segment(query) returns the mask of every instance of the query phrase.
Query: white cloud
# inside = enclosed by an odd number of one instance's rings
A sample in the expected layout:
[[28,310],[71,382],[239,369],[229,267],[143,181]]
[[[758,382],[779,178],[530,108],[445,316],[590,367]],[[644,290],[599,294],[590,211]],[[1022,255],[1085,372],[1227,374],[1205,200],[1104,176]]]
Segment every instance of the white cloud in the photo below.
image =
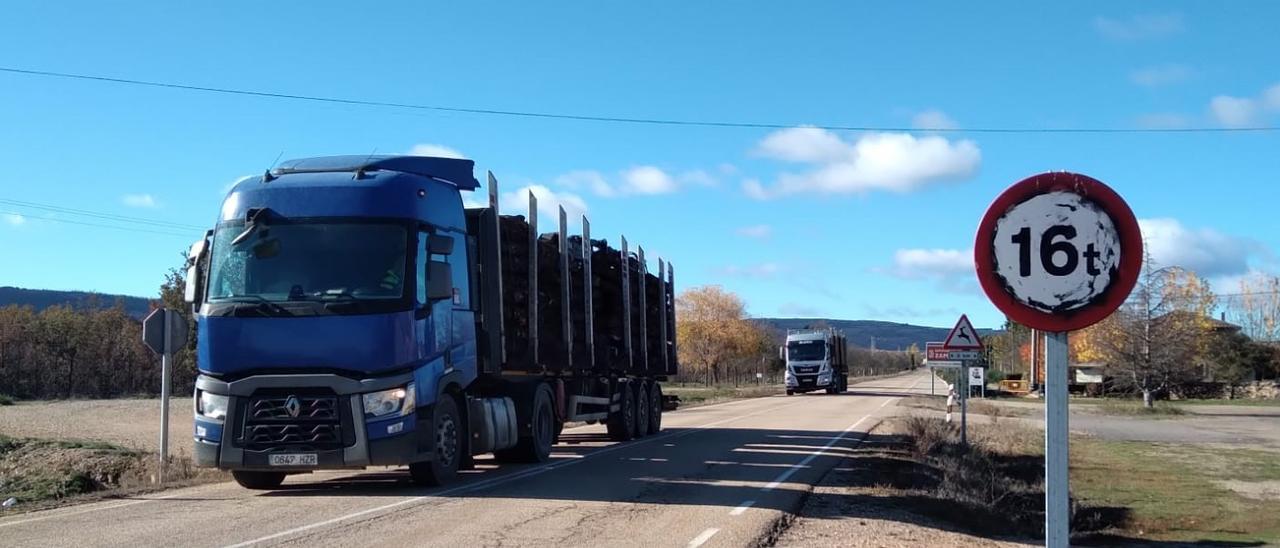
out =
[[913,116],[912,121],[913,127],[920,130],[946,130],[955,129],[959,127],[956,121],[940,110],[933,109],[920,112]]
[[1148,129],[1178,129],[1191,127],[1191,120],[1186,116],[1174,113],[1154,113],[1139,116],[1134,120],[1137,127]]
[[1176,34],[1184,30],[1182,14],[1173,13],[1171,14],[1140,14],[1124,19],[1119,19],[1101,16],[1095,18],[1093,22],[1095,30],[1105,37],[1116,40],[1131,41],[1159,38]]
[[1247,127],[1258,123],[1260,112],[1259,106],[1254,99],[1233,97],[1225,95],[1220,95],[1215,97],[1210,101],[1209,108],[1211,114],[1215,121],[1224,126],[1231,127]]
[[123,196],[121,199],[124,204],[131,207],[144,208],[154,208],[159,206],[158,202],[151,194],[129,194]]
[[576,170],[559,176],[554,179],[555,185],[571,190],[587,190],[600,197],[614,197],[630,195],[654,195],[671,193],[688,186],[715,186],[720,183],[714,176],[704,170],[692,170],[673,175],[655,166],[641,165],[629,168],[618,173],[613,179],[598,171],[590,170]]
[[26,217],[20,214],[13,214],[4,214],[3,218],[6,224],[13,226],[19,226],[24,225],[27,221]]
[[445,158],[466,159],[465,155],[457,150],[443,145],[424,143],[413,146],[409,153],[410,155],[419,156],[425,156]]
[[743,183],[743,190],[748,196],[760,199],[805,192],[833,194],[863,193],[874,190],[907,192],[933,182],[968,178],[976,174],[981,161],[981,153],[977,145],[969,140],[952,141],[939,136],[916,137],[906,133],[868,133],[849,143],[830,131],[809,127],[800,127],[777,131],[766,137],[757,147],[757,154],[784,161],[812,164],[815,168],[805,173],[782,173],[770,188],[753,179]]
[[581,216],[587,212],[587,204],[582,198],[575,194],[564,192],[558,193],[542,185],[533,184],[525,186],[517,190],[501,193],[499,206],[500,210],[507,214],[523,214],[528,211],[529,193],[533,194],[537,201],[540,226],[554,226],[558,221],[558,208],[563,206],[570,222],[576,222]]
[[623,183],[624,192],[638,194],[663,194],[675,191],[677,187],[676,181],[661,169],[653,166],[638,166],[623,171],[621,175]]
[[979,292],[971,249],[938,249],[907,248],[895,251],[891,266],[871,270],[906,280],[923,280],[935,283],[940,290],[960,294],[971,294]]
[[1261,100],[1265,108],[1272,111],[1280,111],[1280,83],[1273,85],[1263,92],[1261,96]]
[[1258,245],[1251,240],[1230,236],[1208,228],[1190,229],[1175,219],[1165,218],[1138,219],[1146,249],[1158,267],[1177,266],[1193,271],[1202,276],[1215,277],[1246,273],[1249,268],[1248,262],[1251,255],[1258,250]]
[[1190,78],[1193,73],[1189,67],[1179,64],[1164,64],[1144,68],[1134,71],[1130,75],[1130,81],[1138,85],[1152,87],[1167,85],[1183,82]]
[[735,233],[740,236],[756,239],[768,239],[772,234],[772,228],[770,225],[760,224],[762,225],[757,225],[741,227],[735,230]]

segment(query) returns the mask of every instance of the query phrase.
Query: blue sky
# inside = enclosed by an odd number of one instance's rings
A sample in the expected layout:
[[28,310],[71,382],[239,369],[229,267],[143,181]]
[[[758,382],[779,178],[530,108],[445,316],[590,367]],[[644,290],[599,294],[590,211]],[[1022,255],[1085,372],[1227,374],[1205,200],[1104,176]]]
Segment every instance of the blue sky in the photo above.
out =
[[[201,93],[0,73],[0,198],[197,226],[211,225],[226,187],[240,176],[263,171],[276,157],[452,150],[497,173],[511,204],[525,188],[591,216],[594,236],[622,234],[675,263],[680,286],[719,284],[742,295],[753,315],[820,316],[949,325],[964,311],[982,328],[1004,319],[975,286],[969,253],[978,219],[998,192],[1023,177],[1046,170],[1080,171],[1109,183],[1131,202],[1158,261],[1191,267],[1211,277],[1220,292],[1234,291],[1241,275],[1280,271],[1280,224],[1273,213],[1280,200],[1280,133],[1136,134],[1011,134],[907,132],[835,132],[801,127],[779,130],[619,124],[431,112]],[[9,2],[0,21],[1,66],[229,88],[419,104],[623,117],[911,128],[1214,127],[1280,125],[1280,3],[1077,3],[1021,9],[1022,3],[903,3],[589,2],[543,5],[405,2],[366,11],[338,2],[164,4]],[[179,235],[142,233],[70,224],[71,220],[145,228],[0,202],[0,285],[151,295],[199,230],[159,228]]]

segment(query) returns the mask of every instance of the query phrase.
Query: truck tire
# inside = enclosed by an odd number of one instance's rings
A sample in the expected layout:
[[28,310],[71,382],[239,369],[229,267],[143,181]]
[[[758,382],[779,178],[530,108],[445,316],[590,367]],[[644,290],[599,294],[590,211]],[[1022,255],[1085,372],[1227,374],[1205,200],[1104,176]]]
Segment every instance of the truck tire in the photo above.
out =
[[438,402],[433,406],[430,436],[432,436],[432,454],[430,460],[409,464],[409,470],[413,483],[420,485],[437,486],[446,484],[454,479],[462,459],[463,442],[462,437],[466,435],[460,420],[455,399],[450,394],[442,394]]
[[282,472],[238,471],[233,471],[232,474],[235,481],[241,486],[248,489],[259,490],[269,490],[278,488],[282,483],[285,478],[286,474]]
[[794,391],[789,389],[787,389],[785,393],[788,396],[792,396],[794,393]]
[[661,387],[656,381],[650,384],[649,393],[649,399],[650,403],[649,410],[649,420],[647,425],[648,433],[652,435],[659,433],[661,429],[661,424],[663,409],[663,400]]
[[552,447],[557,436],[557,422],[554,409],[552,392],[548,385],[543,384],[536,388],[529,417],[531,432],[529,436],[522,436],[514,447],[493,452],[499,462],[541,463],[549,460]]
[[635,389],[635,417],[634,421],[635,425],[635,438],[640,438],[648,435],[650,407],[649,393],[646,387],[646,381],[637,381]]
[[629,383],[625,383],[620,388],[619,408],[618,412],[611,412],[607,420],[607,432],[612,441],[627,441],[634,437],[635,430],[634,393],[630,388]]

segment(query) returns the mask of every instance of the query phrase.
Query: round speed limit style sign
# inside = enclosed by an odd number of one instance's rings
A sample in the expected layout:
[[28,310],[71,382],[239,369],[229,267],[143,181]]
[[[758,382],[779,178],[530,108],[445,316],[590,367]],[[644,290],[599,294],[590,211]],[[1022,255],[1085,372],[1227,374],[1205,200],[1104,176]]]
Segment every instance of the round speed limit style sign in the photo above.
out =
[[1088,176],[1064,172],[1039,174],[1020,181],[1001,194],[988,209],[979,226],[974,247],[977,274],[985,293],[1000,310],[1019,323],[1041,330],[1057,332],[1076,330],[1100,321],[1122,304],[1136,284],[1142,262],[1142,240],[1137,221],[1127,204],[1110,187]]

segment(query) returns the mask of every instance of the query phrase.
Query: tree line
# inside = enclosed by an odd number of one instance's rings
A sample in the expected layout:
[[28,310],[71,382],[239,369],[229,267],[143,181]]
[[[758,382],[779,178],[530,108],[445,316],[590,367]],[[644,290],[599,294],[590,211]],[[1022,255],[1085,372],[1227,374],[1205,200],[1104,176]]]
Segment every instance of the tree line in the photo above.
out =
[[[785,364],[778,354],[778,350],[785,340],[785,334],[751,319],[741,298],[719,286],[710,285],[691,288],[681,292],[676,301],[677,335],[680,373],[675,380],[713,385],[737,385],[757,383],[757,374],[763,375],[765,382],[780,383]],[[850,345],[847,354],[851,376],[879,375],[911,369],[921,361],[915,346],[904,352],[866,349]],[[810,327],[825,328],[825,322],[818,322]]]
[[[1104,366],[1106,391],[1140,394],[1148,407],[1158,398],[1173,394],[1186,397],[1227,395],[1234,398],[1238,388],[1250,382],[1280,378],[1280,277],[1253,276],[1242,280],[1240,293],[1218,297],[1206,280],[1192,271],[1175,266],[1162,267],[1146,256],[1140,280],[1126,303],[1102,322],[1069,335],[1069,360],[1071,364],[1094,363]],[[1029,371],[1031,330],[1010,320],[1001,334],[988,338],[991,367],[1006,373]]]
[[[82,306],[54,305],[37,312],[32,307],[11,305],[0,308],[0,394],[23,399],[76,398],[103,398],[159,394],[161,373],[159,357],[143,346],[141,321],[126,312],[123,303],[91,299]],[[173,391],[178,394],[192,391],[195,382],[194,337],[193,333],[187,347],[174,356]],[[181,300],[185,284],[183,270],[172,269],[160,289],[160,298],[153,301],[153,308],[165,306],[181,311],[190,319],[189,307]]]

